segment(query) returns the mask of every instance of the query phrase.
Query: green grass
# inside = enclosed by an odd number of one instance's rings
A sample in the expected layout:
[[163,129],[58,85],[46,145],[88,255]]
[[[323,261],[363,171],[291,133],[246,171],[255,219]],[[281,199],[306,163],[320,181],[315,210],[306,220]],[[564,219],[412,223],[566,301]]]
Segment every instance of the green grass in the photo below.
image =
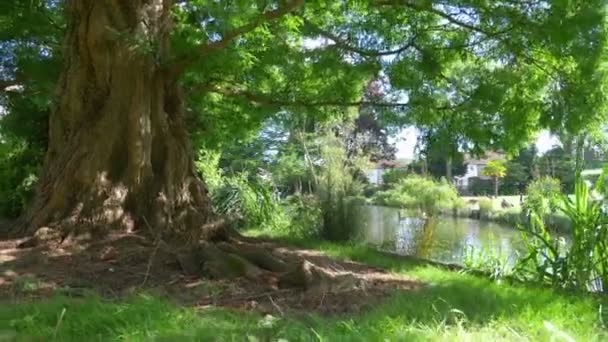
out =
[[[333,256],[363,262],[416,278],[429,284],[421,290],[397,293],[383,304],[365,313],[341,317],[325,318],[314,315],[297,315],[287,313],[285,317],[263,317],[255,313],[221,309],[196,310],[182,307],[154,296],[141,294],[119,301],[105,300],[94,295],[79,299],[57,297],[43,301],[0,304],[0,341],[6,336],[14,336],[18,339],[39,339],[65,341],[123,340],[134,341],[148,340],[165,341],[277,341],[281,339],[292,341],[365,341],[468,340],[472,341],[519,340],[561,341],[566,336],[580,341],[607,340],[608,333],[602,326],[600,298],[591,295],[557,293],[549,289],[496,283],[486,279],[449,271],[426,265],[414,260],[394,258],[363,246],[346,245],[300,240],[295,242],[301,246],[318,248]],[[65,308],[64,318],[58,321]]]

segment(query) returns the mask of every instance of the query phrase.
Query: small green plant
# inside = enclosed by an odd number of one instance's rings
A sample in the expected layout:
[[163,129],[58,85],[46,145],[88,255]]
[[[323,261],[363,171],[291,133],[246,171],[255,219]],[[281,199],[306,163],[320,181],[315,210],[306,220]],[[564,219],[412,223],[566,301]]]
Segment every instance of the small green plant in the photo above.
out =
[[491,235],[489,242],[481,247],[476,247],[469,245],[465,246],[462,259],[463,261],[463,265],[467,268],[480,271],[488,274],[493,279],[500,279],[512,274],[513,269],[510,256],[502,251]]
[[312,195],[294,195],[286,198],[282,203],[285,214],[285,220],[283,224],[274,226],[274,228],[287,236],[298,238],[319,238],[322,222],[322,214],[320,204],[316,196]]

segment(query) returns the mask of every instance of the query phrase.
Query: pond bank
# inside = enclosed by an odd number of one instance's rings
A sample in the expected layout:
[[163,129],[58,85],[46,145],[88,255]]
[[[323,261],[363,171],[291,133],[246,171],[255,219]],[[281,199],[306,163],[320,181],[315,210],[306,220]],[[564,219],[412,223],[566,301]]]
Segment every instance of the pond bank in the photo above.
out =
[[[520,208],[495,209],[483,210],[466,207],[461,209],[451,210],[445,210],[441,212],[442,215],[463,218],[468,218],[507,225],[516,229],[518,225],[525,225],[528,219],[524,211]],[[544,220],[545,224],[553,230],[557,232],[566,234],[571,232],[571,222],[566,216],[558,213],[554,213],[545,215]]]

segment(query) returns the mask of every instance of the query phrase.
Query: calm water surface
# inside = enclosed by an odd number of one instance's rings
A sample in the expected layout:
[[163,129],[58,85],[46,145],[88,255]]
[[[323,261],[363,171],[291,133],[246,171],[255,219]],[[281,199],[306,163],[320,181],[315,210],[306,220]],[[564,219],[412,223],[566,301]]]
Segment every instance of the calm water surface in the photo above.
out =
[[425,219],[400,217],[398,209],[378,206],[361,206],[355,215],[356,230],[359,241],[375,245],[383,249],[405,255],[411,255],[441,262],[462,264],[464,255],[472,249],[502,256],[514,261],[525,249],[519,233],[514,227],[510,227],[495,223],[462,218],[437,217],[427,224]]

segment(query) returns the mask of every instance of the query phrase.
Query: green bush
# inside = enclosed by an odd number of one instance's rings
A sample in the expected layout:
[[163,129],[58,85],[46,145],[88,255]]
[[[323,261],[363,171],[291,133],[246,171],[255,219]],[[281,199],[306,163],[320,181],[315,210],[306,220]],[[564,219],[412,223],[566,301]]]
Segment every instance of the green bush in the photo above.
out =
[[480,218],[485,219],[489,219],[491,218],[494,211],[494,203],[492,199],[488,198],[481,198],[479,201],[479,214]]
[[34,192],[35,186],[37,182],[39,169],[43,158],[43,151],[32,147],[25,143],[17,142],[7,142],[0,144],[0,216],[7,218],[14,218],[20,215],[29,202]]
[[533,211],[539,214],[544,215],[551,212],[555,212],[559,204],[559,197],[561,194],[561,185],[559,179],[548,177],[544,177],[530,183],[527,189],[527,196],[524,204],[524,208],[529,211]]
[[443,179],[439,181],[416,175],[413,175],[401,180],[390,190],[379,192],[373,197],[373,202],[377,204],[396,207],[418,211],[427,215],[433,216],[446,209],[453,209],[462,206],[462,202],[453,186]]
[[287,236],[298,238],[317,238],[320,236],[322,223],[322,215],[319,201],[315,195],[293,195],[286,198],[282,201],[282,206],[284,214],[282,224],[277,224],[269,228],[282,232]]
[[366,184],[364,187],[363,192],[363,196],[367,198],[372,198],[380,189],[377,185],[373,184]]
[[472,177],[469,181],[469,190],[473,195],[478,196],[485,196],[494,194],[494,185],[491,179],[487,179],[476,177]]
[[207,186],[209,191],[212,193],[219,187],[223,184],[223,178],[222,171],[219,167],[219,163],[221,155],[222,154],[218,152],[206,151],[200,151],[195,161],[195,166],[199,174],[205,182]]
[[[535,279],[541,282],[549,283],[557,287],[582,290],[601,290],[608,293],[608,227],[603,199],[596,197],[579,173],[575,178],[575,186],[573,199],[566,195],[555,196],[554,204],[548,198],[534,206],[530,206],[530,219],[528,224],[521,228],[523,238],[528,249],[528,255],[520,261],[516,269],[519,274],[528,279]],[[555,205],[556,210],[562,213],[570,220],[571,232],[571,247],[567,247],[565,239],[551,231],[545,223],[544,216],[549,205]],[[556,188],[556,181],[543,182],[544,187],[538,187],[546,194],[551,194]],[[606,174],[604,172],[596,184],[596,189],[601,191]]]
[[272,225],[277,215],[279,215],[280,209],[279,203],[270,186],[259,180],[250,181],[245,173],[238,176],[228,177],[223,179],[223,184],[213,191],[211,195],[216,211],[221,214],[233,217],[243,222],[246,227],[262,227],[266,225]]
[[521,224],[525,221],[525,216],[519,208],[509,208],[507,209],[503,209],[497,210],[494,214],[494,221],[502,223],[514,227]]
[[322,229],[321,234],[324,239],[334,241],[347,240],[351,238],[352,232],[352,211],[357,204],[351,198],[362,195],[365,186],[356,176],[367,158],[349,158],[342,140],[338,139],[332,132],[321,138],[322,143],[320,148],[321,166],[316,177],[318,182],[316,194],[318,196],[322,215]]
[[383,183],[383,184],[388,185],[395,184],[411,175],[411,171],[410,173],[407,169],[392,169],[387,171],[382,175]]

